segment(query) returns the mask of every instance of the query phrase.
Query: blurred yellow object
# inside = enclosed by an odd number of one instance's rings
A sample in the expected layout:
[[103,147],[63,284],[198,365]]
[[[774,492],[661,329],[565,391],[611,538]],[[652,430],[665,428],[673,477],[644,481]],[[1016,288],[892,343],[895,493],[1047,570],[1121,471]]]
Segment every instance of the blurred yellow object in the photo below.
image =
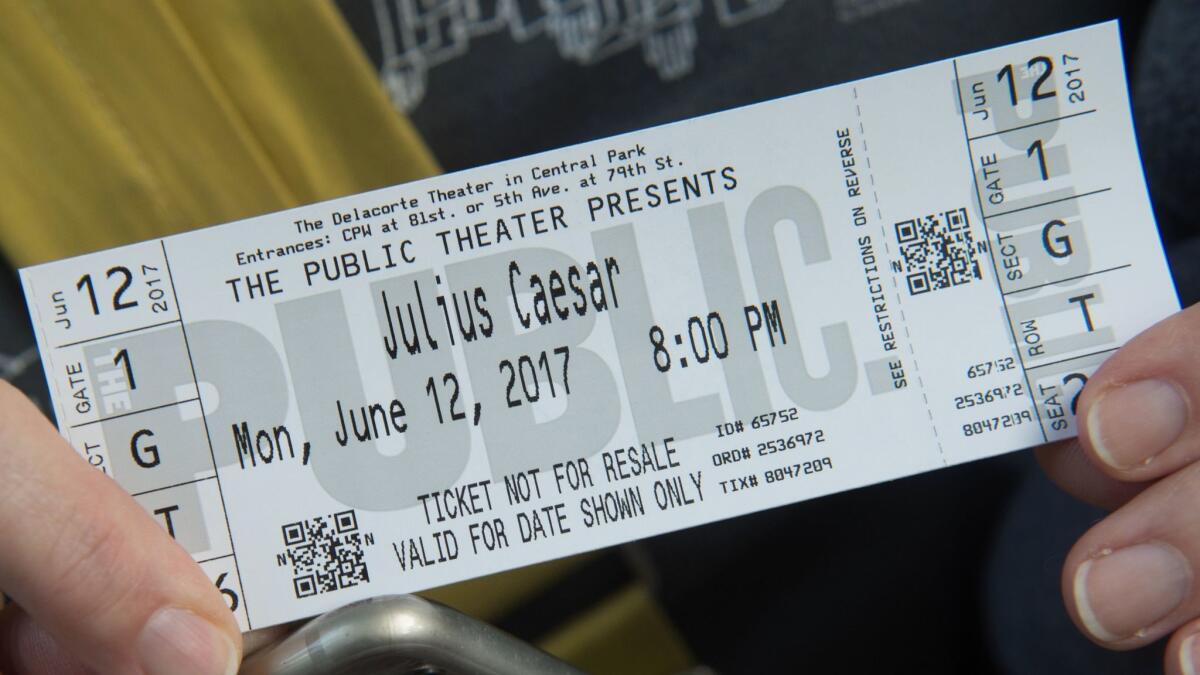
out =
[[13,264],[21,266],[411,180],[438,172],[436,163],[407,120],[395,113],[359,46],[331,2],[301,0],[158,0],[102,2],[0,0],[0,247]]

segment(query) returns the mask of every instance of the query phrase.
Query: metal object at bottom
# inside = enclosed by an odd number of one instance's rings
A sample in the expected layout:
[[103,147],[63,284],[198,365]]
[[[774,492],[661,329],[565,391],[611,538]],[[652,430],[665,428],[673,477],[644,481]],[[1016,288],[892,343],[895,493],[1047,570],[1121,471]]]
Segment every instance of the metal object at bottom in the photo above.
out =
[[582,671],[499,629],[440,604],[416,596],[402,595],[376,598],[352,604],[314,619],[280,643],[250,657],[239,672],[243,675],[366,675],[371,673],[461,675],[582,675]]

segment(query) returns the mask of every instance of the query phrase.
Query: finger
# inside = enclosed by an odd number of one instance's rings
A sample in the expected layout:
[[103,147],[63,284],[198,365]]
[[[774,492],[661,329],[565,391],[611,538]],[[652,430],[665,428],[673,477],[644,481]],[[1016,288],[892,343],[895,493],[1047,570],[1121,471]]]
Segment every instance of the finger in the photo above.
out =
[[1200,675],[1200,620],[1195,620],[1177,630],[1168,643],[1164,655],[1164,671],[1166,675]]
[[[19,606],[13,605],[0,612],[0,673],[11,675],[90,675],[81,662],[60,646],[52,636],[39,626]],[[296,629],[303,622],[296,622],[243,633],[244,651],[247,657],[259,650],[268,648],[279,642]]]
[[1108,510],[1114,510],[1127,502],[1146,488],[1149,484],[1122,482],[1106,474],[1091,461],[1076,439],[1038,447],[1035,451],[1035,456],[1048,477],[1068,494],[1094,506]]
[[1200,569],[1200,520],[1193,515],[1200,509],[1200,462],[1158,481],[1084,534],[1069,553],[1063,571],[1063,592],[1071,618],[1090,639],[1113,649],[1137,648],[1161,637],[1200,615],[1200,585],[1195,583],[1196,571]]
[[1115,478],[1125,481],[1148,481],[1168,474],[1200,458],[1200,423],[1197,406],[1200,402],[1200,307],[1200,303],[1168,318],[1135,337],[1103,365],[1088,382],[1079,400],[1081,444],[1101,469]]
[[241,643],[238,629],[220,594],[197,565],[136,502],[111,480],[78,457],[27,399],[8,384],[0,380],[0,474],[5,480],[0,496],[0,585],[34,620],[91,669],[106,673],[235,673]]
[[0,672],[12,675],[89,675],[82,663],[61,647],[53,637],[38,625],[18,606],[10,606],[0,613]]

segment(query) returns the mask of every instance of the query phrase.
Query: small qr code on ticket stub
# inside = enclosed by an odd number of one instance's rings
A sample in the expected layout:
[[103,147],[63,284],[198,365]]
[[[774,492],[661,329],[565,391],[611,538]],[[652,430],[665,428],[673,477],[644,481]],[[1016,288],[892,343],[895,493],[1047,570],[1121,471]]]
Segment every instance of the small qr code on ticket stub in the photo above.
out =
[[1132,336],[1178,308],[1142,178],[1116,25],[1103,24],[639,132],[25,269],[21,273],[61,431],[87,462],[116,479],[208,572],[245,629],[314,615],[374,594],[410,592],[1073,436],[1075,398],[1096,368]]

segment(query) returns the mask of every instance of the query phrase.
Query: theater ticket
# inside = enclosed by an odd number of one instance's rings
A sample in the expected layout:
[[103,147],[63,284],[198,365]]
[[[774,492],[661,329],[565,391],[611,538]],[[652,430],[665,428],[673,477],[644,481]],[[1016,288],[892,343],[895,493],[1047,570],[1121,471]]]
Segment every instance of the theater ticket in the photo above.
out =
[[84,460],[120,483],[205,568],[245,630],[310,616],[368,596],[419,590],[1073,436],[1076,399],[1091,373],[1130,337],[1178,309],[1140,167],[1116,23],[1108,23],[607,139],[24,269],[21,273],[60,429]]

